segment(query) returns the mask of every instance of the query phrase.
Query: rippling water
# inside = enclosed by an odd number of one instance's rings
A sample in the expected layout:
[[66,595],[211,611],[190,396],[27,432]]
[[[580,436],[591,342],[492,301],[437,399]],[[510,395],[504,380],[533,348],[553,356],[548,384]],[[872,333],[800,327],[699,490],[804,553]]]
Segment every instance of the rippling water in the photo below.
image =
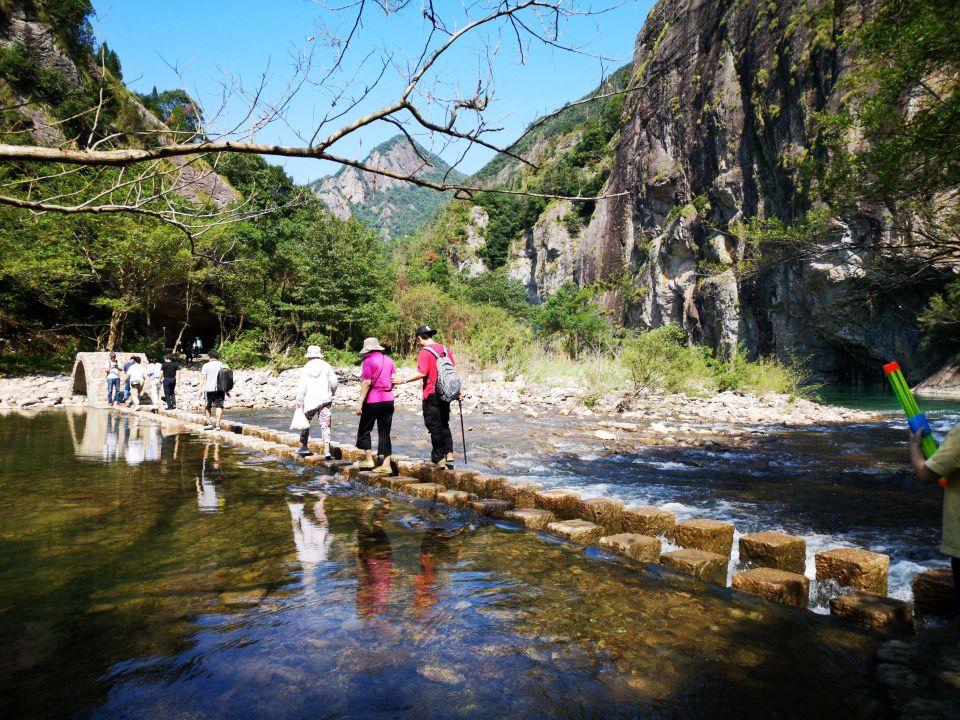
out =
[[[0,715],[7,717],[179,718],[452,717],[862,717],[871,704],[866,669],[878,640],[870,634],[806,612],[791,611],[648,567],[642,567],[446,508],[375,495],[292,465],[263,462],[241,451],[180,435],[167,436],[142,419],[95,412],[0,416]],[[579,467],[572,453],[554,461],[557,475]]]
[[[905,421],[892,393],[832,389],[823,393],[826,402],[883,412],[878,422],[801,428],[739,428],[747,432],[746,446],[712,450],[649,445],[630,452],[603,453],[588,421],[545,415],[535,420],[519,414],[473,415],[467,418],[467,440],[473,448],[477,467],[527,477],[550,487],[578,487],[585,496],[610,496],[634,505],[656,504],[676,512],[679,519],[703,517],[734,521],[738,535],[768,529],[803,536],[807,544],[807,574],[814,580],[814,553],[831,547],[850,545],[891,555],[889,594],[910,600],[912,578],[923,569],[947,565],[938,551],[941,520],[941,497],[939,489],[922,487],[907,466]],[[418,415],[403,409],[394,425],[397,451],[426,458],[429,444]],[[938,433],[944,433],[960,420],[960,403],[920,399]],[[345,412],[337,415],[333,431],[338,440],[354,442],[356,419]],[[279,428],[290,422],[288,411],[258,411],[243,416]],[[826,612],[831,588],[818,589],[814,581],[810,605],[816,612]],[[737,542],[729,571],[737,570]]]

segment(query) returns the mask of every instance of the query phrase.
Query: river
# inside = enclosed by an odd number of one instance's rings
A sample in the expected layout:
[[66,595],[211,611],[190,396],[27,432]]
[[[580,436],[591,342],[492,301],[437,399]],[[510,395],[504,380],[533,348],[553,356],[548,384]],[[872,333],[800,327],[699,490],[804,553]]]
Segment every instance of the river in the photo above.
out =
[[[166,434],[144,418],[92,410],[0,415],[0,695],[4,717],[56,718],[559,717],[719,717],[857,718],[876,708],[876,694],[866,678],[879,637],[828,617],[787,609],[648,567],[426,502],[411,502],[340,482],[309,469],[185,435]],[[629,458],[582,459],[574,446],[549,460],[530,447],[506,458],[517,470],[539,477],[650,492],[654,475],[687,492],[685,503],[719,507],[720,489],[670,468],[649,469]]]

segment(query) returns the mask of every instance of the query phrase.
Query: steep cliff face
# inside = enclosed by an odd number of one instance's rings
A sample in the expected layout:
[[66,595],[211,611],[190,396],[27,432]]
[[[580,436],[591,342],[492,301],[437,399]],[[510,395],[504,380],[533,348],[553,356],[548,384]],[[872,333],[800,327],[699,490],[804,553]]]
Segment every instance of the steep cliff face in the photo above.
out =
[[838,5],[798,0],[771,3],[736,0],[662,0],[651,13],[636,43],[633,84],[639,89],[629,95],[606,193],[617,197],[600,203],[580,241],[574,276],[579,283],[615,280],[641,292],[610,292],[606,301],[628,326],[653,327],[668,323],[683,325],[692,338],[727,350],[743,343],[751,352],[803,357],[820,376],[848,381],[870,378],[881,359],[899,358],[920,377],[942,359],[921,351],[915,315],[956,268],[938,266],[907,280],[896,276],[897,251],[879,250],[897,242],[888,211],[876,208],[858,208],[834,224],[826,237],[814,238],[797,259],[737,277],[730,267],[756,251],[736,229],[740,220],[758,217],[794,222],[818,200],[804,184],[800,166],[809,153],[816,153],[815,113],[838,108],[842,98],[841,80],[850,62],[837,38],[842,25],[859,22],[859,7],[848,4],[842,17],[834,17]]
[[[422,227],[447,200],[445,196],[433,190],[413,185],[403,180],[365,172],[352,167],[344,167],[334,175],[320,179],[311,185],[312,190],[337,218],[344,219],[354,215],[368,222],[386,239],[412,232]],[[373,149],[364,161],[366,165],[401,175],[411,175],[437,181],[460,182],[465,176],[422,147],[415,147],[402,135],[398,135]]]

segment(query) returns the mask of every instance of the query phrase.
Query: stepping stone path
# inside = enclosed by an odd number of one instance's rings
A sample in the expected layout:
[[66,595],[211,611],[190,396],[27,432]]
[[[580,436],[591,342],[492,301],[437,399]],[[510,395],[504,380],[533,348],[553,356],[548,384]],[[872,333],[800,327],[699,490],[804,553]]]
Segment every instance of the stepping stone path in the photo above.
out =
[[499,519],[503,519],[506,512],[513,509],[513,505],[511,501],[496,499],[481,499],[469,502],[469,507],[482,514],[489,517]]
[[632,533],[621,533],[615,535],[600,537],[599,544],[637,561],[655,563],[659,561],[661,550],[661,543],[658,538]]
[[806,546],[805,542],[802,538],[772,531],[763,531],[758,533],[742,536],[739,540],[739,562],[801,574],[805,572]]
[[520,509],[510,510],[504,513],[504,519],[511,521],[530,529],[541,530],[545,530],[548,525],[556,521],[554,514],[550,511],[533,508],[522,508]]
[[817,553],[815,557],[816,580],[834,579],[841,585],[878,594],[885,595],[887,591],[887,579],[889,567],[889,556],[852,548],[839,548]]
[[734,526],[730,523],[721,521],[704,519],[694,519],[685,521],[677,524],[674,531],[674,540],[680,547],[702,550],[729,557],[732,549],[734,530]]
[[919,573],[914,579],[912,584],[914,607],[915,612],[918,617],[929,617],[952,618],[954,611],[954,592],[952,571],[948,568],[936,568]]
[[912,631],[912,605],[904,601],[860,590],[829,601],[831,615],[843,618],[863,627],[879,630],[893,630]]
[[676,524],[676,518],[673,512],[650,506],[627,508],[620,514],[624,532],[653,536],[665,536],[669,538],[673,537]]
[[539,490],[535,495],[535,506],[553,512],[556,517],[562,520],[574,519],[578,517],[581,507],[581,501],[580,496],[576,491],[564,489]]
[[608,498],[590,498],[581,501],[581,517],[603,527],[608,532],[613,533],[620,532],[622,525],[622,513],[624,505],[621,501]]
[[685,574],[691,575],[701,580],[725,586],[729,559],[725,556],[707,551],[695,549],[682,549],[661,554],[660,561],[664,566]]
[[547,529],[551,532],[574,542],[582,544],[592,544],[598,541],[603,532],[603,528],[600,526],[588,521],[580,519],[569,519],[548,524]]

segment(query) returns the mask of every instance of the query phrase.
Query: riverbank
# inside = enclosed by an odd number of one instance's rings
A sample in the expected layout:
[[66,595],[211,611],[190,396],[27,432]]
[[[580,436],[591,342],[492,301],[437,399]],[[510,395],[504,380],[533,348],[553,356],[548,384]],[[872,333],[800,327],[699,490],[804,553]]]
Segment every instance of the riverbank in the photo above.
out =
[[[675,423],[798,426],[867,421],[876,417],[874,413],[824,405],[810,400],[778,394],[761,396],[724,392],[707,397],[649,392],[611,392],[598,396],[589,393],[573,379],[559,377],[535,384],[512,381],[488,373],[483,377],[468,374],[464,376],[464,412],[488,415],[504,412],[522,412],[534,418],[547,413],[584,418],[614,416],[625,421],[622,427],[607,430],[636,430],[640,425],[661,422]],[[36,374],[0,378],[0,407],[37,408],[85,404],[85,394],[75,394],[69,374]],[[256,369],[235,370],[235,388],[227,402],[227,408],[248,410],[293,407],[299,368],[277,373]],[[198,370],[182,369],[178,377],[177,396],[178,407],[190,410],[201,410]],[[342,387],[334,400],[337,407],[351,407],[357,402],[359,387],[359,370],[355,368],[337,368]],[[419,384],[407,384],[396,389],[398,406],[414,408],[419,407]]]

